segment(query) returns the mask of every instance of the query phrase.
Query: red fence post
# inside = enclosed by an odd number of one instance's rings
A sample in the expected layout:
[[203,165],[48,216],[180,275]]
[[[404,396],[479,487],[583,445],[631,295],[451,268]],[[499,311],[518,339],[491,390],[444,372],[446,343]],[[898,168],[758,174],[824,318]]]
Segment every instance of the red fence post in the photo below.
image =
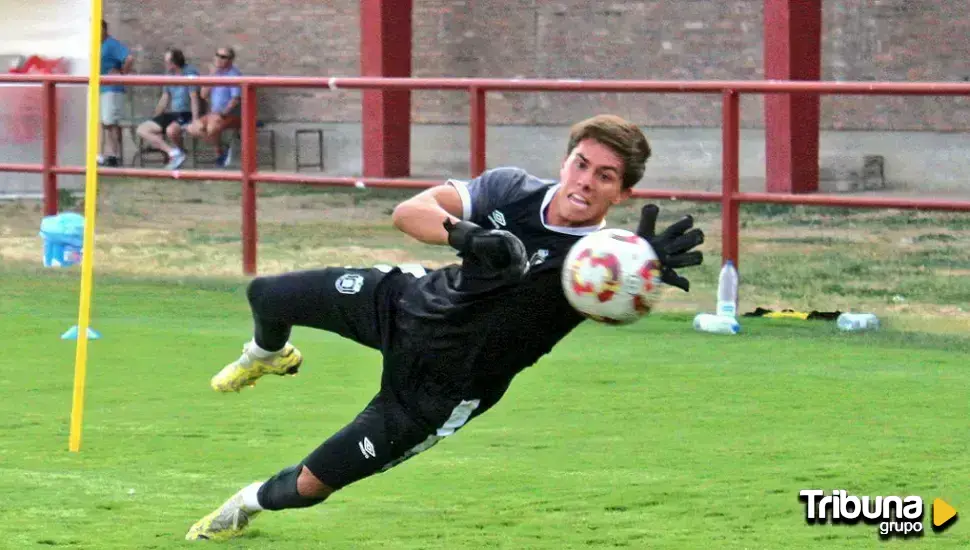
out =
[[722,263],[731,259],[738,268],[739,201],[736,196],[739,191],[739,143],[740,139],[739,104],[739,94],[734,90],[725,90],[723,94],[722,113],[723,118],[722,127],[722,195],[721,199],[722,211]]
[[486,90],[473,85],[469,90],[470,99],[470,174],[473,179],[485,171],[486,165]]
[[55,82],[46,80],[42,85],[42,124],[43,130],[42,177],[44,208],[44,216],[56,215],[58,211],[57,178],[54,168],[57,163],[57,107]]
[[[377,177],[405,177],[410,175],[411,145],[411,89],[388,89],[382,88],[363,90],[361,96],[362,175]],[[412,76],[413,0],[360,0],[359,5],[359,68],[361,76],[408,78]]]
[[256,184],[252,177],[257,167],[256,152],[257,148],[256,119],[256,109],[257,105],[255,87],[251,84],[242,85],[241,152],[242,220],[242,240],[243,270],[245,274],[251,276],[256,274],[257,249],[256,196]]
[[[764,94],[766,171],[766,191],[777,193],[813,193],[818,191],[819,167],[819,141],[820,95],[808,93]],[[822,0],[764,0],[763,6],[764,74],[766,79],[817,81],[821,78]]]

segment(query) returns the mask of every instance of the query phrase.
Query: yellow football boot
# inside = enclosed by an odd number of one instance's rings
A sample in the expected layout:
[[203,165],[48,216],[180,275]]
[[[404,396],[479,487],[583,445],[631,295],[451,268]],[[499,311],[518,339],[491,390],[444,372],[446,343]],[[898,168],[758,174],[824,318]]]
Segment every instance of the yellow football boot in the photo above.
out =
[[297,348],[288,343],[277,355],[269,358],[260,358],[252,354],[249,348],[249,344],[245,345],[241,357],[226,366],[210,380],[210,385],[216,391],[223,392],[238,391],[245,386],[253,386],[256,380],[267,374],[282,375],[296,375],[302,363],[302,355]]
[[241,535],[253,517],[258,514],[259,510],[248,510],[244,505],[243,490],[239,491],[218,508],[204,517],[192,526],[186,535],[186,540],[225,540]]

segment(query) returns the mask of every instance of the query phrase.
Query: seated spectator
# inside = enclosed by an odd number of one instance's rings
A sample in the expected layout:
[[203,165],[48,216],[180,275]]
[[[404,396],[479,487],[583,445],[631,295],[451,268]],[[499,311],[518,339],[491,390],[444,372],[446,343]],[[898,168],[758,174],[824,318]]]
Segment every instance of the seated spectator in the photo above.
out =
[[[231,161],[231,145],[225,148],[220,137],[225,129],[239,129],[241,125],[241,94],[239,86],[216,86],[212,87],[204,86],[201,91],[201,96],[209,102],[209,112],[200,119],[195,120],[187,129],[190,134],[203,139],[215,147],[218,154],[216,163],[221,167],[227,167]],[[235,54],[232,48],[219,48],[215,56],[214,64],[210,66],[209,74],[216,76],[241,76],[241,72],[233,65]]]
[[[183,127],[200,118],[199,86],[164,86],[161,96],[156,106],[153,118],[140,124],[136,133],[152,147],[166,153],[169,158],[165,169],[173,170],[178,169],[185,161],[186,155],[183,149],[182,133]],[[194,66],[187,65],[183,52],[178,49],[171,49],[165,53],[166,74],[184,76],[198,76],[199,72]],[[171,140],[171,145],[165,140],[166,136]]]

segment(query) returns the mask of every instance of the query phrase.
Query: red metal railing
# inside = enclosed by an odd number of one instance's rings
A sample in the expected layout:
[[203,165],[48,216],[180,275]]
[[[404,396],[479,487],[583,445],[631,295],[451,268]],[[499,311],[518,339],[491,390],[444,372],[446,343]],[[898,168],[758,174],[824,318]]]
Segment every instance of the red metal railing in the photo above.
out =
[[[98,171],[104,175],[205,180],[240,181],[242,185],[242,252],[244,274],[256,274],[256,183],[303,184],[326,186],[352,186],[361,183],[374,187],[421,189],[441,183],[435,180],[337,177],[297,173],[259,172],[256,163],[256,88],[323,88],[353,90],[379,89],[400,90],[454,90],[470,93],[470,172],[474,177],[486,168],[486,94],[490,91],[532,92],[548,91],[563,92],[686,93],[722,94],[722,188],[720,192],[661,190],[636,190],[633,197],[642,198],[720,202],[722,207],[722,258],[738,260],[739,207],[740,203],[770,203],[867,208],[917,209],[943,211],[970,211],[970,201],[851,197],[818,194],[806,195],[755,193],[740,193],[739,185],[740,94],[800,93],[847,95],[970,95],[970,83],[751,81],[641,81],[451,78],[389,78],[367,77],[325,78],[297,77],[213,77],[123,76],[109,75],[101,79],[106,84],[146,85],[239,85],[242,90],[242,158],[240,171],[211,170],[171,171],[154,169],[102,168]],[[0,164],[0,172],[42,173],[44,184],[44,212],[49,215],[57,212],[56,174],[85,174],[84,166],[59,166],[56,161],[55,85],[60,84],[88,84],[86,76],[0,74],[0,83],[38,83],[43,85],[44,121],[44,152],[41,164]]]

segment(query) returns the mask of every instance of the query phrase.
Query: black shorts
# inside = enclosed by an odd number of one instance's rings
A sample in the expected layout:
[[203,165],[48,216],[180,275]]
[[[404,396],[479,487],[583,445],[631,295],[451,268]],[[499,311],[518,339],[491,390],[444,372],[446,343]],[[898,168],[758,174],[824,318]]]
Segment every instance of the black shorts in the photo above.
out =
[[307,326],[331,332],[378,350],[384,350],[390,337],[394,311],[394,304],[404,290],[411,275],[397,268],[388,267],[362,268],[330,268],[293,272],[255,279],[250,286],[250,303],[255,315],[264,323],[277,323],[289,326]]
[[289,324],[326,330],[380,351],[384,354],[384,374],[379,392],[352,421],[309,454],[302,462],[319,480],[334,490],[388,469],[429,448],[464,425],[478,407],[478,401],[463,401],[435,404],[443,412],[433,425],[415,416],[402,400],[401,388],[394,387],[389,374],[397,368],[407,369],[411,365],[397,363],[393,360],[400,338],[407,337],[395,333],[396,303],[414,277],[423,275],[422,267],[392,268],[388,266],[367,269],[335,268],[289,273],[265,279],[272,289],[265,294],[274,302],[273,312],[259,305],[264,315],[280,318],[285,314]]
[[388,392],[381,391],[371,401],[352,421],[309,454],[302,462],[321,482],[334,490],[338,490],[352,483],[389,469],[432,446],[444,437],[428,430],[414,421]]
[[173,122],[183,126],[188,125],[192,120],[192,112],[178,112],[174,113],[170,112],[166,112],[151,119],[163,130],[166,130]]

